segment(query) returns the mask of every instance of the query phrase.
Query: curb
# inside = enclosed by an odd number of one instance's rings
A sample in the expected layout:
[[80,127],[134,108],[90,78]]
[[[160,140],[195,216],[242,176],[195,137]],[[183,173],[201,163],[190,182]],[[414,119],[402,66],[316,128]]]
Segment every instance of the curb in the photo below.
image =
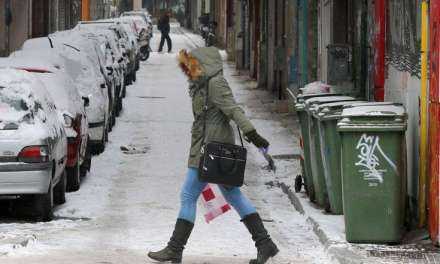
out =
[[281,189],[288,197],[290,201],[296,210],[301,214],[307,217],[307,221],[311,226],[313,231],[318,238],[320,242],[325,248],[326,251],[330,258],[340,264],[361,264],[366,263],[366,258],[353,250],[352,251],[350,244],[333,241],[329,237],[319,224],[313,217],[307,216],[300,200],[296,193],[291,190],[291,188],[282,182],[275,182],[275,186]]

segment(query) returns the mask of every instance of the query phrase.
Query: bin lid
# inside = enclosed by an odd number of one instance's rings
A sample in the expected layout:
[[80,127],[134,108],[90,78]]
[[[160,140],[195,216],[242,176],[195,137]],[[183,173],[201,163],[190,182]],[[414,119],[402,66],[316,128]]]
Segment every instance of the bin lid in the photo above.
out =
[[318,106],[315,112],[316,117],[320,120],[329,120],[340,119],[344,107],[358,104],[363,103],[367,103],[364,101],[341,101],[337,102],[329,103],[322,104]]
[[318,93],[316,94],[298,94],[295,101],[295,109],[298,111],[304,111],[305,103],[305,101],[311,98],[318,97],[337,96],[341,94],[333,93]]
[[310,112],[312,113],[316,111],[316,107],[322,104],[335,102],[350,101],[355,101],[356,99],[352,97],[348,96],[327,96],[323,97],[317,97],[311,98],[305,101],[305,109]]
[[405,108],[402,104],[390,103],[379,103],[371,102],[369,103],[359,103],[347,106],[344,107],[341,115],[341,119],[338,124],[338,130],[341,131],[402,131],[406,130],[406,122],[407,116]]

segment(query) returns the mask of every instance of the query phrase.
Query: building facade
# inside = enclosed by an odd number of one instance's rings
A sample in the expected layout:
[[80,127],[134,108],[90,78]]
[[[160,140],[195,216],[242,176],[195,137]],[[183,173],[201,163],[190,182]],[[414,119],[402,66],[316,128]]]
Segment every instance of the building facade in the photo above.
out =
[[53,32],[72,28],[82,19],[87,18],[87,20],[108,17],[110,10],[111,1],[107,0],[0,0],[0,30],[0,56],[7,56],[12,52],[20,48],[24,41],[30,38],[43,37]]

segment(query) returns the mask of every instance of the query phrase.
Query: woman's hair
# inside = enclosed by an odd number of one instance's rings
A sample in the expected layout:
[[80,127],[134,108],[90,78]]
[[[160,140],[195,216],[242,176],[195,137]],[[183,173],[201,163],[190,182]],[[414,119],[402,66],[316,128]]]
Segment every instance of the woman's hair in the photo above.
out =
[[199,61],[193,56],[184,49],[179,52],[178,57],[178,61],[179,65],[182,70],[191,80],[195,80],[199,78],[202,74],[202,72]]

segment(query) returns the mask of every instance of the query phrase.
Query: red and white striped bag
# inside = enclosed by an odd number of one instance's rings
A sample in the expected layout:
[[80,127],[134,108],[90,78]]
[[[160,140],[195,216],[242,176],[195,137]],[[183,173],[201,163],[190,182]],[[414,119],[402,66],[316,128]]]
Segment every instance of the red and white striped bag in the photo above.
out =
[[201,195],[202,199],[202,203],[205,210],[204,216],[207,223],[209,223],[217,217],[231,210],[231,206],[227,202],[220,190],[218,186],[213,184],[207,184]]

